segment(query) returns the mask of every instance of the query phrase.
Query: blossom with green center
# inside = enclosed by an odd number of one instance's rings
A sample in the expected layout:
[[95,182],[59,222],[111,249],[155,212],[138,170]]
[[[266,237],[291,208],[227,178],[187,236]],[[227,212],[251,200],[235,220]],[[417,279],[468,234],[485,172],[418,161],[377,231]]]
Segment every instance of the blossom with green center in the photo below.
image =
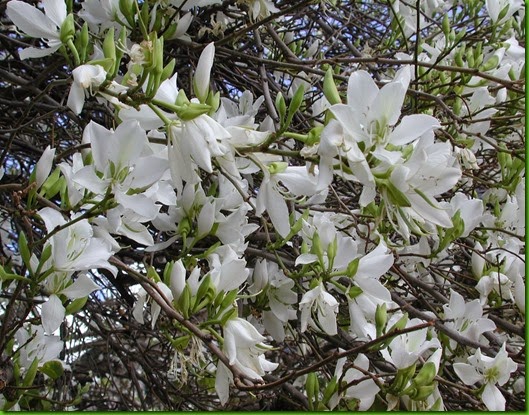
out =
[[468,363],[455,363],[454,368],[455,372],[464,383],[468,385],[472,385],[478,382],[482,382],[484,386],[481,398],[486,407],[491,411],[505,411],[505,401],[504,397],[496,385],[503,386],[509,379],[511,374],[517,370],[517,365],[508,355],[506,351],[506,344],[504,343],[498,353],[494,358],[482,355],[479,348],[475,354],[467,359]]

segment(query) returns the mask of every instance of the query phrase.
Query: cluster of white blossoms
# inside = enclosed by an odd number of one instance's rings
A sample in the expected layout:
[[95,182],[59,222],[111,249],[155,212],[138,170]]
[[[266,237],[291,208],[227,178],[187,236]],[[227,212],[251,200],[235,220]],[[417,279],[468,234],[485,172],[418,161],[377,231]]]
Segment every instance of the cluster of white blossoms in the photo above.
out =
[[[301,107],[304,89],[293,91],[288,107],[280,98],[276,101],[279,121],[257,115],[264,107],[264,99],[242,90],[238,104],[212,91],[210,81],[216,51],[213,42],[204,48],[193,75],[193,98],[179,88],[172,64],[163,65],[163,37],[153,32],[140,45],[127,38],[142,18],[120,1],[89,0],[81,2],[81,12],[74,16],[62,0],[42,0],[42,10],[19,0],[8,1],[6,13],[22,34],[42,40],[46,47],[21,49],[20,59],[41,57],[61,50],[73,56],[72,84],[67,103],[74,114],[81,114],[87,101],[96,99],[115,110],[114,129],[90,121],[81,137],[84,149],[54,167],[54,149],[48,148],[36,166],[33,179],[40,197],[60,196],[61,206],[46,206],[37,212],[45,227],[42,254],[30,254],[28,276],[42,288],[41,326],[27,326],[27,334],[18,336],[21,366],[58,359],[56,329],[76,309],[64,307],[76,300],[80,308],[89,295],[100,288],[86,273],[97,268],[117,272],[112,258],[129,242],[141,252],[155,254],[178,244],[180,252],[160,276],[153,268],[146,274],[161,297],[152,300],[146,286],[140,289],[132,315],[143,324],[148,309],[153,330],[164,307],[171,307],[186,319],[201,320],[200,330],[211,335],[226,361],[216,360],[216,389],[222,405],[229,401],[230,386],[243,379],[259,382],[282,364],[269,350],[307,330],[331,337],[344,331],[356,341],[371,342],[387,366],[394,369],[393,377],[378,377],[367,348],[347,364],[345,356],[337,361],[333,379],[335,388],[326,395],[326,408],[334,409],[341,400],[357,402],[355,408],[368,411],[376,400],[412,410],[444,409],[439,379],[452,361],[452,370],[465,385],[478,385],[477,394],[489,410],[503,410],[506,404],[500,389],[517,369],[508,336],[495,333],[496,325],[488,316],[489,308],[511,302],[524,315],[524,244],[509,234],[524,235],[525,187],[521,169],[511,190],[494,188],[483,194],[465,192],[464,172],[480,165],[472,150],[487,147],[480,139],[468,147],[440,138],[444,125],[431,112],[401,116],[415,71],[407,64],[385,76],[381,87],[366,70],[352,70],[343,102],[331,77],[321,94],[325,117],[319,117],[307,135],[288,132],[294,113]],[[437,271],[450,267],[443,262],[459,237],[466,238],[476,291],[470,298],[460,295],[456,280],[445,279],[441,285],[448,296],[442,309],[407,312],[417,293],[401,291],[402,281],[440,288]],[[157,18],[168,21],[177,9],[168,38],[184,38],[193,16],[191,9],[221,2],[219,1],[159,1],[149,12],[151,27]],[[492,84],[468,85],[470,104],[459,114],[485,112],[502,95],[501,88]],[[330,190],[337,181],[360,189],[358,201],[337,213],[324,208],[333,197]],[[486,9],[495,25],[509,20],[520,7],[519,1],[486,1]],[[520,46],[513,39],[496,58],[493,77],[507,64],[512,73],[521,63]],[[272,1],[238,1],[248,7],[252,21],[278,12]],[[417,30],[416,9],[396,0],[393,5],[410,34]],[[455,1],[428,2],[420,17],[422,25]],[[266,238],[269,255],[247,262],[249,253],[258,256],[249,245],[250,238]],[[422,62],[432,59],[440,38],[435,38],[423,48]],[[485,138],[490,122],[479,124],[479,135]],[[461,190],[448,199],[446,193],[456,188]],[[144,94],[141,103],[133,100],[137,93]],[[480,227],[479,238],[469,238]],[[515,169],[513,160],[503,168]],[[91,49],[83,36],[95,43]]]

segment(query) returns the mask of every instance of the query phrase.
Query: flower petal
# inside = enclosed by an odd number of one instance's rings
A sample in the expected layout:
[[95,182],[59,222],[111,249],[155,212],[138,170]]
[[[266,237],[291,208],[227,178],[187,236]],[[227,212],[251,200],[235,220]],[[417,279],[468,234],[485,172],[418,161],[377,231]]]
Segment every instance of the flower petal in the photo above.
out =
[[[57,27],[53,21],[38,9],[23,1],[13,0],[8,2],[6,12],[8,16],[19,29],[28,35],[35,38],[54,39],[59,39],[59,32]],[[56,2],[60,2],[62,0],[55,0]]]
[[46,333],[50,335],[57,330],[63,321],[65,314],[65,309],[61,301],[57,295],[53,294],[49,297],[47,302],[42,305],[42,310],[41,314],[42,324]]

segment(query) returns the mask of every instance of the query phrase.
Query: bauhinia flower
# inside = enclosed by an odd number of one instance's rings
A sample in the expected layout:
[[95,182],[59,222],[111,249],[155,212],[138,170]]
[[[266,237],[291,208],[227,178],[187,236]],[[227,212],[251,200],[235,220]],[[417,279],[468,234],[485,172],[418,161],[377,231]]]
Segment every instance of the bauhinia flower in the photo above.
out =
[[[376,396],[380,389],[375,382],[371,378],[367,378],[363,371],[369,371],[369,359],[364,354],[360,353],[353,362],[354,367],[347,370],[344,375],[343,370],[347,358],[342,358],[337,361],[335,373],[336,380],[351,386],[342,391],[342,397],[349,400],[354,398],[357,402],[357,410],[362,411],[367,411],[372,406]],[[340,395],[337,393],[330,398],[329,405],[332,410],[339,402]],[[341,348],[339,351],[343,351]]]
[[73,83],[70,90],[68,98],[67,105],[75,114],[81,113],[84,105],[85,97],[88,95],[93,95],[94,89],[100,86],[106,79],[107,73],[102,66],[86,64],[87,65],[82,65],[76,68],[72,71],[73,79]]
[[[262,376],[267,372],[275,370],[279,364],[267,361],[264,355],[265,351],[271,348],[263,343],[265,339],[252,324],[241,318],[235,318],[228,320],[224,327],[224,340],[223,351],[229,360],[230,365],[238,369],[246,376],[254,380],[262,380]],[[219,362],[218,367],[215,386],[218,395],[222,404],[227,402],[229,395],[229,384],[232,379],[232,373],[227,369],[225,365]]]
[[43,13],[38,9],[23,1],[15,0],[11,0],[7,5],[6,13],[16,26],[20,30],[29,36],[35,38],[42,38],[48,47],[42,49],[33,47],[29,47],[23,50],[19,54],[21,59],[33,58],[37,58],[49,55],[58,50],[62,44],[61,37],[61,28],[67,17],[67,9],[64,0],[41,0],[45,13]]
[[[310,166],[289,166],[283,162],[274,162],[267,169],[263,170],[264,176],[256,202],[256,212],[259,216],[266,210],[276,230],[282,237],[286,237],[290,231],[289,213],[285,198],[292,194],[298,197],[305,196],[312,196],[322,189],[317,188],[318,180],[318,176],[310,171]],[[285,187],[288,191],[284,191]]]
[[92,122],[87,126],[83,135],[83,142],[90,142],[94,164],[86,166],[75,173],[73,180],[97,195],[104,195],[110,187],[118,203],[143,217],[144,221],[153,219],[158,213],[160,206],[142,192],[159,180],[168,167],[166,160],[153,154],[149,148],[146,134],[137,121],[129,120],[119,125],[114,132]]
[[[444,312],[444,319],[447,320],[446,326],[455,329],[464,337],[477,342],[482,333],[496,329],[495,322],[483,316],[483,310],[479,300],[476,299],[466,303],[463,297],[455,291],[451,290],[450,303],[443,306]],[[455,348],[457,344],[454,340],[450,340],[451,347]]]
[[[92,227],[88,221],[84,219],[64,228],[50,237],[45,246],[51,245],[51,256],[42,267],[43,272],[51,268],[56,272],[70,274],[76,271],[88,270],[99,268],[105,268],[115,272],[115,267],[109,264],[108,259],[113,253],[107,243],[101,239],[94,237]],[[39,210],[39,215],[44,222],[48,232],[54,231],[57,227],[66,225],[67,221],[59,212],[51,208],[47,207]]]
[[506,344],[504,343],[495,357],[483,356],[479,347],[476,353],[467,359],[468,363],[455,363],[453,367],[456,373],[463,382],[467,385],[472,385],[478,382],[482,382],[485,385],[481,396],[483,402],[489,411],[505,411],[505,401],[504,397],[496,385],[503,386],[509,379],[511,374],[517,370],[517,365],[508,355],[506,351]]
[[518,10],[523,7],[523,0],[486,0],[486,7],[487,11],[493,22],[499,25],[507,21]]
[[[337,327],[336,316],[338,312],[339,304],[337,300],[329,293],[325,289],[322,282],[313,289],[305,293],[299,305],[301,312],[301,332],[305,331],[309,323],[313,327],[323,331],[330,335],[337,335]],[[317,314],[317,325],[312,316],[313,312]]]

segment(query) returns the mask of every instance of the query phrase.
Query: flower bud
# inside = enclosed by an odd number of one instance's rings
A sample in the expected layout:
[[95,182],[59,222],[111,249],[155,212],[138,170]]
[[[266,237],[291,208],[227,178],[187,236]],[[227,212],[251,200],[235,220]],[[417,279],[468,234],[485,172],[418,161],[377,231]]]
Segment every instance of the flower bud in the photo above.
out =
[[60,39],[63,44],[66,44],[68,41],[73,39],[76,31],[74,21],[73,14],[70,13],[63,22],[60,31]]
[[420,400],[424,400],[430,396],[434,391],[436,387],[436,385],[429,385],[425,386],[422,386],[416,389],[416,390],[413,394],[409,394],[410,398],[416,401]]
[[177,110],[177,114],[180,119],[184,121],[189,121],[209,112],[211,108],[209,105],[191,102],[187,105],[184,105]]
[[414,384],[419,387],[424,386],[431,385],[437,373],[437,370],[434,362],[426,362],[422,367],[413,381]]
[[384,328],[386,327],[387,321],[387,308],[386,303],[381,304],[383,305],[378,304],[376,308],[375,317],[375,321],[377,337],[378,337],[383,334]]
[[323,88],[324,95],[331,105],[338,104],[342,102],[333,77],[333,73],[332,68],[328,68],[324,77]]

